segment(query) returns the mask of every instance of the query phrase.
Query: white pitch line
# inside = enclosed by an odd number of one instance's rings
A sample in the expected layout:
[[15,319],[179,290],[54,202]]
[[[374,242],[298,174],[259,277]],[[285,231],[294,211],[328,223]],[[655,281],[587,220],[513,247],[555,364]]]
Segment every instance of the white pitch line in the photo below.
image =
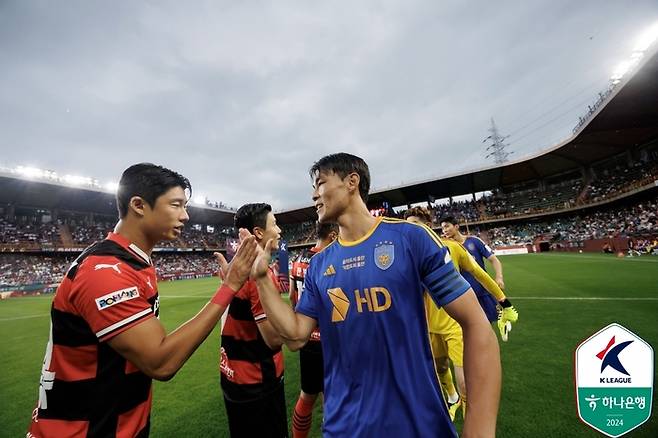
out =
[[40,317],[47,316],[50,314],[46,313],[43,313],[45,314],[40,314],[23,316],[6,318],[0,318],[0,322],[11,321],[27,319],[35,318]]
[[591,256],[575,253],[561,254],[551,253],[546,254],[536,254],[545,257],[555,258],[559,257],[577,259],[583,259],[601,261],[614,261],[612,260],[621,261],[653,263],[658,263],[658,257],[649,259],[650,258],[640,258],[639,256],[631,257],[617,258],[613,256],[605,257]]
[[515,300],[521,300],[525,299],[530,300],[574,300],[597,301],[658,301],[658,297],[559,297],[537,296],[518,296],[514,297],[510,296],[509,298]]

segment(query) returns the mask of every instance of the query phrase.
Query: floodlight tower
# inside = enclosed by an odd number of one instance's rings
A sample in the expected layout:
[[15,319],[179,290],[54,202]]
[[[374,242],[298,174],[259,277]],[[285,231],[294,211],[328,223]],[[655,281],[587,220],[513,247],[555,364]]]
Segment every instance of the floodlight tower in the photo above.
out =
[[505,149],[508,145],[503,142],[510,136],[501,136],[498,131],[497,127],[493,118],[491,120],[491,128],[489,129],[490,135],[483,140],[483,143],[489,140],[492,142],[485,150],[490,151],[485,158],[493,157],[496,164],[502,164],[508,161],[508,157],[514,152],[509,152]]

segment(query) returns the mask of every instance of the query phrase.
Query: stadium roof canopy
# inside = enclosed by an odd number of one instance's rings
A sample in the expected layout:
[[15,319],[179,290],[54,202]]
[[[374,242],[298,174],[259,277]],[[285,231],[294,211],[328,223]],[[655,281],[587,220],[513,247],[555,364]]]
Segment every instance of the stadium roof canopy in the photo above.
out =
[[[370,206],[381,207],[385,201],[392,206],[397,206],[467,194],[481,192],[531,181],[538,180],[576,170],[636,148],[658,138],[658,46],[652,52],[647,54],[634,73],[619,83],[593,114],[571,137],[556,145],[535,155],[510,162],[502,166],[497,165],[416,182],[396,187],[371,191],[369,201]],[[293,223],[317,219],[313,206],[277,213],[277,220],[281,223]]]
[[[15,174],[0,171],[0,205],[13,205],[17,208],[56,209],[85,213],[93,213],[106,216],[118,217],[114,194],[98,189],[72,186],[55,182],[36,180],[19,177]],[[234,212],[227,210],[201,206],[191,204],[188,210],[192,221],[198,223],[228,225],[232,225]]]
[[[374,190],[370,195],[370,206],[381,206],[385,202],[397,206],[460,195],[480,192],[536,180],[572,171],[636,148],[658,138],[658,46],[652,52],[647,54],[633,74],[627,75],[614,89],[585,123],[568,139],[531,157],[517,160],[501,166],[494,166],[452,174],[396,187]],[[113,194],[100,189],[75,187],[60,183],[26,178],[7,172],[0,171],[0,204],[41,209],[57,209],[116,216],[116,206]],[[191,204],[189,209],[192,222],[223,225],[233,224],[234,211]],[[276,213],[278,222],[284,224],[315,220],[317,216],[313,207],[309,206]]]

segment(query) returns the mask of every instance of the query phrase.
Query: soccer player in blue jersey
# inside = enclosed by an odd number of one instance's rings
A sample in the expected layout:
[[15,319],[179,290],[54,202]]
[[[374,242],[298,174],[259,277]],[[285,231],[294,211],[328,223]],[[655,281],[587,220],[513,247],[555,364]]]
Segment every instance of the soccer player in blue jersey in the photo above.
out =
[[464,436],[494,437],[500,390],[500,365],[498,344],[474,293],[454,268],[448,251],[429,228],[399,220],[371,217],[366,205],[370,182],[369,168],[361,158],[345,153],[324,156],[309,170],[313,180],[313,198],[320,222],[336,222],[339,226],[339,239],[312,258],[306,274],[303,293],[295,311],[283,300],[266,276],[271,246],[267,245],[254,263],[252,275],[256,280],[262,304],[272,324],[293,351],[306,344],[315,327],[319,325],[322,336],[325,376],[325,403],[323,433],[325,437],[357,436],[362,437],[398,436],[403,437],[455,437],[456,433],[448,414],[431,352],[424,303],[425,291],[461,325],[464,333],[466,377],[470,389],[470,413],[464,422]]
[[[443,234],[448,238],[456,241],[462,244],[468,251],[483,270],[486,270],[484,259],[490,260],[495,272],[495,280],[501,289],[505,288],[503,277],[502,264],[494,254],[494,251],[483,241],[478,237],[470,235],[463,235],[460,231],[458,222],[454,217],[448,216],[440,220]],[[484,287],[468,272],[464,272],[462,275],[472,287],[486,315],[490,322],[497,322],[503,340],[507,341],[508,334],[511,329],[511,323],[517,321],[518,317],[518,313],[512,305],[510,301],[506,298],[498,303]],[[500,304],[502,311],[499,318],[497,305]]]

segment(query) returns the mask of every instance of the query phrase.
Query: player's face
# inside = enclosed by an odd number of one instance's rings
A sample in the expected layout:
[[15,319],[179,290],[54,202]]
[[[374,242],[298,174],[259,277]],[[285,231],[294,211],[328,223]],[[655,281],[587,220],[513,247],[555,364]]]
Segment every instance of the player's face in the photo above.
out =
[[267,217],[265,230],[260,228],[256,237],[261,236],[259,242],[263,245],[265,245],[269,239],[273,240],[277,248],[279,244],[281,229],[277,226],[275,215],[271,212],[269,212]]
[[446,222],[442,222],[441,225],[442,231],[444,235],[445,236],[449,238],[454,238],[456,235],[458,231],[458,227],[453,224]]
[[332,171],[327,172],[320,172],[315,176],[313,188],[313,196],[312,196],[318,217],[319,223],[332,222],[336,222],[338,217],[344,212],[349,203],[349,191],[346,182],[348,176],[344,179]]
[[175,187],[170,189],[162,195],[156,199],[155,204],[152,209],[147,205],[145,207],[145,216],[148,232],[155,240],[174,240],[180,237],[185,223],[189,220],[189,216],[187,212],[187,198],[182,187]]

